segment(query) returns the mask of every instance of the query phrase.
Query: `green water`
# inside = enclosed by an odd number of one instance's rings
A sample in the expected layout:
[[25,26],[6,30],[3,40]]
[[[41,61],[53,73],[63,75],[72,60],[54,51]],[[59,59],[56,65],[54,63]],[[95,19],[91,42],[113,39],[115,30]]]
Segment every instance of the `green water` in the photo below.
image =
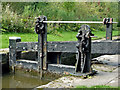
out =
[[52,75],[48,74],[44,75],[43,76],[42,80],[40,80],[38,75],[34,75],[27,72],[28,73],[21,71],[16,71],[16,73],[15,74],[11,73],[4,74],[2,77],[2,88],[34,88],[39,86],[42,85],[49,83],[49,82],[54,80],[60,77],[61,76],[56,75]]

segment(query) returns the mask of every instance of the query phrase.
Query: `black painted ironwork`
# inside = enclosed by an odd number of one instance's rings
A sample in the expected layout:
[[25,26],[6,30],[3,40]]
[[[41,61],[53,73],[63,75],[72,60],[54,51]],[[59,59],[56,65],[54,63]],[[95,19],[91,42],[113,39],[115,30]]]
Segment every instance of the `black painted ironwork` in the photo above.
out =
[[78,50],[78,56],[76,64],[76,72],[80,71],[82,73],[90,72],[91,62],[91,34],[93,37],[93,34],[92,34],[89,26],[87,25],[82,25],[79,31],[78,32],[77,36],[76,36],[78,40],[78,42],[76,46]]
[[45,32],[45,28],[44,30],[45,26],[43,22],[44,20],[45,22],[46,17],[44,16],[39,16],[36,21],[35,24],[36,22],[35,28],[35,32],[38,34],[44,34]]

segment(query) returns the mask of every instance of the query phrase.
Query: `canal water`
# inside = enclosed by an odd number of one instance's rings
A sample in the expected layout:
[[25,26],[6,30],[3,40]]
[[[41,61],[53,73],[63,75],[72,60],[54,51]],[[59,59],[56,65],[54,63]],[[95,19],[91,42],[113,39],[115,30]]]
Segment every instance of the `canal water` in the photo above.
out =
[[42,79],[40,81],[39,75],[35,73],[31,73],[17,70],[15,74],[11,73],[9,73],[2,75],[2,88],[35,88],[35,87],[49,83],[49,82],[54,80],[60,77],[59,75],[55,74],[46,73],[44,74]]

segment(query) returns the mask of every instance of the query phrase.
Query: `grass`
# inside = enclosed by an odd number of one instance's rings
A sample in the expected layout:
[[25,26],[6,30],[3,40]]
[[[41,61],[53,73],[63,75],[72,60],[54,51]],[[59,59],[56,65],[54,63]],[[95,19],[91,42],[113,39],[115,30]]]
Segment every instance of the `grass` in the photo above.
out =
[[[37,34],[33,33],[34,34],[30,33],[7,33],[5,34],[6,33],[2,34],[2,47],[0,48],[8,48],[9,44],[9,37],[14,37],[12,36],[21,37],[22,42],[37,42],[38,37]],[[47,40],[50,41],[77,41],[76,36],[78,32],[62,32],[57,35],[53,34],[48,34],[47,36]],[[104,38],[106,36],[106,32],[104,31],[94,31],[92,32],[96,37],[97,35],[97,38],[93,38],[93,39],[97,39]],[[113,36],[118,36],[118,34],[119,36],[118,31],[113,31]]]
[[[106,90],[106,88],[111,88],[113,90],[115,89],[116,90],[118,88],[120,89],[120,87],[106,86],[106,85],[96,85],[96,86],[87,87],[87,86],[77,86],[76,88],[101,88]],[[112,88],[113,88],[113,89]]]

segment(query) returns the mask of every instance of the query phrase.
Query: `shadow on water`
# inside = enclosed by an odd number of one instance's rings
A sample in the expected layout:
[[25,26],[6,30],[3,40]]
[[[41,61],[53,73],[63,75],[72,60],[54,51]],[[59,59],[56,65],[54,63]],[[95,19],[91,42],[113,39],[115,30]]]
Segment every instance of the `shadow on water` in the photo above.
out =
[[38,74],[32,72],[32,73],[19,70],[18,71],[17,69],[15,74],[11,73],[7,73],[2,75],[2,88],[35,88],[35,87],[49,83],[49,82],[54,80],[60,77],[60,75],[48,73],[44,73],[43,76],[42,80],[41,81],[38,75]]

